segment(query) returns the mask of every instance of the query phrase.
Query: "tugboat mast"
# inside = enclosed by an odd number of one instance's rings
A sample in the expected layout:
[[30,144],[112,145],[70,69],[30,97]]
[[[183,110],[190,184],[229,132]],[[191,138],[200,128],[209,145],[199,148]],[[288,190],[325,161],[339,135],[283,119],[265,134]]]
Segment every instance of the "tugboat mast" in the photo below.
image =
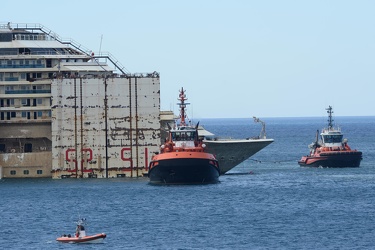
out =
[[180,122],[180,126],[185,126],[187,125],[185,121],[186,115],[185,111],[186,105],[191,104],[189,103],[185,103],[186,99],[187,100],[185,92],[186,92],[182,87],[180,91],[179,98],[177,99],[181,102],[176,104],[179,105],[180,109],[180,116],[179,114]]
[[333,124],[332,124],[334,120],[332,118],[333,110],[332,112],[332,108],[330,105],[329,108],[326,109],[328,114],[329,114],[328,118],[330,118],[326,121],[328,121],[328,128],[329,130],[333,128]]

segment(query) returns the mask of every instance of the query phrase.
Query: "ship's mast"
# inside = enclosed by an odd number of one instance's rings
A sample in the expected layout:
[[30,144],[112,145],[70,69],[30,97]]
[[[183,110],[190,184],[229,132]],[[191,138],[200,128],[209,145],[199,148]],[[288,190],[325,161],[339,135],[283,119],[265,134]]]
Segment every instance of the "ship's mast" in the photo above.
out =
[[334,120],[332,118],[333,110],[332,112],[332,107],[330,106],[326,109],[328,114],[329,114],[328,118],[330,118],[326,121],[328,121],[328,128],[329,130],[333,128],[333,124],[332,124]]
[[177,103],[178,106],[179,104],[180,110],[180,116],[179,114],[180,122],[180,126],[186,126],[186,120],[185,122],[186,115],[185,111],[186,105],[191,104],[189,103],[185,103],[186,99],[187,100],[185,92],[187,91],[182,88],[181,88],[178,100],[181,102]]

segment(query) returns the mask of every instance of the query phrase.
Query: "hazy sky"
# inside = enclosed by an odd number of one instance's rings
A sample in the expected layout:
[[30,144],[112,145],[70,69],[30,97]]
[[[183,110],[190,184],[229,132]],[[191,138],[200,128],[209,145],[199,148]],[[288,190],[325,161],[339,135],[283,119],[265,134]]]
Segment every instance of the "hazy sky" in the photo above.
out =
[[178,92],[181,87],[186,88],[189,103],[188,112],[189,118],[228,118],[326,116],[325,109],[329,105],[333,106],[336,116],[375,116],[375,1],[316,0],[306,1],[276,0],[272,1],[232,0],[228,1],[200,0],[179,1],[167,0],[105,0],[74,0],[55,1],[35,0],[2,0],[0,22],[25,23],[38,23],[57,33],[63,38],[70,38],[95,52],[110,52],[130,73],[137,73],[159,71],[161,78],[161,109],[179,111],[176,107]]

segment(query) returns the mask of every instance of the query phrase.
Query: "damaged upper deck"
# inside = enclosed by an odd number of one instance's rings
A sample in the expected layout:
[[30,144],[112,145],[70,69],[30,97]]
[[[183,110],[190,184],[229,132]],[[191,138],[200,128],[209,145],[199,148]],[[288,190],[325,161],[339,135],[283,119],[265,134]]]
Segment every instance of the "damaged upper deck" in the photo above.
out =
[[0,127],[0,178],[49,177],[57,178],[72,177],[138,177],[148,172],[147,167],[151,152],[157,151],[160,140],[160,78],[157,72],[141,74],[131,74],[109,53],[96,54],[70,39],[65,41],[55,33],[40,24],[14,24],[8,23],[0,25]]

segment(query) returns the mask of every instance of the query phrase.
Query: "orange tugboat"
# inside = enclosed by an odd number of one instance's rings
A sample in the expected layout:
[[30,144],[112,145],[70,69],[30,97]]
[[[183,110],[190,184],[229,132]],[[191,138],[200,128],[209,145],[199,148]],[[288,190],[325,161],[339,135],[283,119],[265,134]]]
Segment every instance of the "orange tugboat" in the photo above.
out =
[[178,100],[180,101],[178,104],[180,109],[179,124],[175,124],[174,128],[171,128],[168,124],[169,130],[168,137],[163,145],[161,146],[160,153],[154,155],[149,165],[149,171],[148,175],[151,183],[154,184],[202,184],[217,183],[219,180],[220,171],[218,162],[214,155],[204,151],[206,146],[198,136],[198,124],[194,126],[185,122],[186,117],[185,108],[188,103],[184,102],[187,100],[183,87],[180,91]]
[[106,234],[102,233],[93,235],[86,235],[85,226],[85,219],[81,219],[79,220],[78,220],[75,234],[73,235],[70,234],[66,235],[65,234],[55,240],[59,241],[57,242],[68,243],[96,243],[101,242],[105,237],[106,239]]
[[343,135],[339,128],[334,128],[332,124],[333,121],[332,116],[333,111],[331,105],[326,110],[329,115],[328,124],[328,128],[323,129],[321,133],[321,139],[319,142],[318,137],[319,131],[317,131],[316,137],[316,141],[309,145],[310,150],[310,154],[301,158],[298,163],[301,167],[305,166],[318,167],[342,168],[347,167],[359,167],[360,163],[362,159],[362,152],[356,150],[352,150],[349,146],[346,139],[343,140]]

